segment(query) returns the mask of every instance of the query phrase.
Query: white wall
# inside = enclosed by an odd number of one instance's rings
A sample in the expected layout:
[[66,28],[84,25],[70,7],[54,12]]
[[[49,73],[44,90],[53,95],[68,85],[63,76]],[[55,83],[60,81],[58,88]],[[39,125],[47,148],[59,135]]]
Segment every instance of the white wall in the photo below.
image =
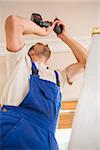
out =
[[97,14],[98,18],[98,23],[97,23],[99,27],[100,25],[100,2],[98,2],[98,9],[96,10],[98,10]]
[[[0,2],[0,7],[1,12],[0,14],[0,18],[3,19],[0,23],[0,29],[2,29],[2,31],[0,35],[0,41],[4,41],[5,37],[4,39],[5,32],[4,34],[4,22],[6,17],[11,14],[18,15],[23,17],[30,18],[31,13],[35,12],[39,12],[43,17],[45,19],[54,19],[55,16],[62,19],[66,24],[68,27],[71,34],[71,35],[76,36],[87,36],[90,34],[91,28],[97,24],[97,11],[98,3],[94,2],[84,2],[80,3],[76,2],[77,3],[63,2],[58,2],[60,3],[54,2],[47,2],[49,3],[43,2],[36,3],[32,2]],[[53,36],[54,38],[54,34],[49,35],[52,37]]]

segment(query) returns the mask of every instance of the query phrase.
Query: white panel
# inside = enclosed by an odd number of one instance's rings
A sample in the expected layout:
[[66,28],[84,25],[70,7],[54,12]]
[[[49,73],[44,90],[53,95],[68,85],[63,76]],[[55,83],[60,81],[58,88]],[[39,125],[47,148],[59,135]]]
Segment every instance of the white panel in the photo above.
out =
[[[26,40],[25,41],[26,44],[28,49],[33,45],[37,43],[37,42],[41,42],[45,44],[49,44],[48,45],[52,52],[58,52],[56,53],[63,52],[67,52],[72,51],[70,49],[64,42],[57,38],[52,38],[44,37],[46,38],[40,37],[42,38],[38,37],[40,38],[36,38],[32,39],[34,38],[29,38]],[[90,37],[72,37],[76,40],[80,42],[78,43],[81,43],[88,51],[90,43],[91,39]],[[6,43],[0,43],[0,47],[1,49],[5,49],[6,47]]]
[[93,39],[87,62],[85,74],[85,76],[81,92],[78,103],[74,121],[73,124],[71,139],[70,138],[69,146],[68,150],[100,150],[100,37],[99,33],[97,36],[96,33],[93,37]]

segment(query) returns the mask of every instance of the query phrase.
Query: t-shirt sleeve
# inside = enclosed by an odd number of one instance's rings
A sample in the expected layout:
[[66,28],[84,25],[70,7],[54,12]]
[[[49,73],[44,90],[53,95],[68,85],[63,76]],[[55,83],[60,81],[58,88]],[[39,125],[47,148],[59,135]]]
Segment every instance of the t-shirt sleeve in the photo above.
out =
[[64,70],[57,70],[57,71],[59,75],[60,83],[62,90],[64,87],[64,86],[67,82],[66,69],[62,69]]
[[8,78],[11,73],[12,72],[16,69],[14,68],[19,68],[19,66],[23,64],[28,64],[26,63],[30,62],[30,58],[27,53],[28,51],[28,47],[25,45],[20,51],[16,52],[11,52],[6,50],[6,58],[7,72]]
[[11,61],[15,62],[18,61],[16,62],[20,61],[24,56],[25,58],[25,54],[26,55],[28,50],[27,49],[26,45],[24,45],[24,46],[21,50],[17,52],[13,52],[6,50],[7,58],[8,63],[9,62],[13,62]]
[[16,66],[21,65],[22,62],[25,61],[26,57],[27,55],[28,57],[27,53],[28,49],[26,45],[21,49],[21,50],[17,52],[13,52],[6,50],[7,54],[7,62],[6,60],[7,66],[7,70],[9,74],[13,71]]

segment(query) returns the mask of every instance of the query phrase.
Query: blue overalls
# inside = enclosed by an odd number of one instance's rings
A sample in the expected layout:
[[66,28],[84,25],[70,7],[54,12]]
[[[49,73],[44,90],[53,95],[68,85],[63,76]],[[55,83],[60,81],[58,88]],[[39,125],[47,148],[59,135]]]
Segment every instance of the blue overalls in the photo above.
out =
[[57,72],[55,72],[55,73],[57,84],[54,83],[50,81],[44,80],[39,78],[38,71],[34,63],[32,63],[32,74],[30,77],[30,88],[28,93],[22,102],[19,106],[8,106],[4,105],[1,110],[0,113],[0,136],[1,140],[0,147],[1,145],[0,150],[58,150],[58,146],[55,137],[55,130],[57,125],[60,107],[61,107],[61,95],[60,91],[59,80]]

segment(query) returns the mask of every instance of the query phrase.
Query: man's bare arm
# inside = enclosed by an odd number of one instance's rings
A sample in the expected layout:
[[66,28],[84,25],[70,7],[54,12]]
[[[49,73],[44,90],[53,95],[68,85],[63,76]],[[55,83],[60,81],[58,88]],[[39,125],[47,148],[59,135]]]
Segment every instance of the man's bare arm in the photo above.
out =
[[47,28],[42,28],[30,20],[15,16],[12,15],[10,16],[6,19],[5,27],[6,37],[7,48],[9,51],[13,51],[14,52],[19,51],[23,47],[25,43],[24,42],[23,35],[30,34],[35,34],[41,36],[45,36],[49,34],[53,29],[56,23],[55,21],[53,24],[53,25]]
[[[70,36],[69,35],[66,30],[64,25],[63,24],[63,29],[62,33],[57,36],[68,45],[71,49],[74,55],[77,60],[77,63],[69,65],[66,69],[66,73],[69,84],[71,84],[77,77],[82,71],[83,73],[83,71],[85,67],[88,53],[86,49],[80,44]],[[59,22],[58,26],[60,23],[62,24],[62,22],[61,22]]]

